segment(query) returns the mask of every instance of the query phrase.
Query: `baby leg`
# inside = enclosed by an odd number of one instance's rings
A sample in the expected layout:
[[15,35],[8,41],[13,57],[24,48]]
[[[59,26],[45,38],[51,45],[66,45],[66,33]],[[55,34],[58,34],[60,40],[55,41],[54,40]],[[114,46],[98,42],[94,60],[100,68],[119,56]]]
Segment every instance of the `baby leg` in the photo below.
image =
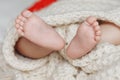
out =
[[104,42],[108,42],[115,45],[119,45],[120,43],[120,27],[112,23],[106,22],[100,25],[101,27],[101,40],[99,41]]
[[17,42],[15,46],[15,49],[22,55],[26,57],[32,58],[37,59],[35,58],[40,58],[45,57],[45,56],[50,54],[53,50],[54,49],[52,49],[41,47],[35,44],[23,37],[21,37]]
[[[93,25],[90,26],[89,24],[89,26],[84,24],[84,22],[82,23],[78,29],[78,30],[75,36],[68,47],[66,53],[70,58],[74,59],[79,58],[91,51],[96,45],[99,41],[102,42],[108,42],[115,45],[119,45],[120,43],[120,27],[112,23],[106,22],[102,23],[104,24],[99,25],[96,23],[96,19],[94,23],[94,20],[92,20],[96,18],[92,17],[90,17],[86,20],[88,23],[93,22]],[[92,29],[89,29],[90,28]]]

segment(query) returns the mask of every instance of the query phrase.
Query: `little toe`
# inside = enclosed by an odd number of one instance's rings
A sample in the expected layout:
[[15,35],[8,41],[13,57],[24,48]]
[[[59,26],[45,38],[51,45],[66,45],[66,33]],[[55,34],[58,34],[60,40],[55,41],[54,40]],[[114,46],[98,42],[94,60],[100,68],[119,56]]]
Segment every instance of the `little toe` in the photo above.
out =
[[22,21],[19,19],[17,19],[15,20],[16,24],[20,23]]
[[26,22],[27,20],[24,16],[23,18],[22,16],[21,21]]
[[92,16],[88,17],[86,20],[89,24],[93,24],[96,20],[96,18]]
[[98,26],[94,27],[95,32],[96,31],[99,31],[100,30],[100,26]]
[[99,42],[100,40],[100,36],[96,36],[95,39],[96,42]]
[[20,27],[20,25],[19,24],[15,24],[15,26],[18,30]]
[[101,31],[96,31],[96,36],[100,36],[101,35]]
[[21,29],[23,32],[23,27],[21,26],[18,28]]
[[21,15],[20,16],[19,14],[18,19],[24,22],[28,21],[27,20],[27,18]]
[[22,20],[24,17],[21,15],[20,15],[16,18]]
[[22,26],[24,25],[24,22],[22,21],[18,23]]
[[24,36],[24,32],[20,29],[17,30],[20,35]]
[[31,16],[32,14],[33,13],[28,10],[26,10],[22,12],[22,15],[27,18]]

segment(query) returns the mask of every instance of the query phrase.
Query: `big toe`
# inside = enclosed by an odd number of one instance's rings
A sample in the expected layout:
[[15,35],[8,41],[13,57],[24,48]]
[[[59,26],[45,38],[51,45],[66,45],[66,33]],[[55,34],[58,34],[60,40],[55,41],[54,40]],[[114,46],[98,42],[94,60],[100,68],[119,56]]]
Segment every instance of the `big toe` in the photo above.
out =
[[31,16],[32,14],[33,13],[28,10],[26,10],[22,12],[22,15],[27,18]]
[[86,20],[90,25],[94,23],[97,19],[95,17],[91,16],[86,19]]

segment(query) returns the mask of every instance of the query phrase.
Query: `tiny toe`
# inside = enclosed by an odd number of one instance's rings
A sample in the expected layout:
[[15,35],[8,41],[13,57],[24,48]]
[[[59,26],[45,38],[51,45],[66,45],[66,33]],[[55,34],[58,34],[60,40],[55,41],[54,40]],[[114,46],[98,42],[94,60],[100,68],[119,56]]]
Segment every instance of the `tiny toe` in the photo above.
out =
[[15,26],[17,29],[21,26],[19,24],[15,24]]
[[21,20],[20,19],[16,19],[16,22],[17,24],[20,23]]
[[93,26],[98,26],[99,25],[97,21],[96,20],[93,24]]
[[96,36],[95,39],[97,42],[100,41],[100,36]]
[[24,24],[24,22],[22,21],[19,23],[22,27]]
[[23,36],[24,36],[24,32],[20,29],[18,29],[18,33]]
[[89,24],[93,24],[96,20],[96,18],[92,16],[88,17],[86,20]]
[[18,28],[21,29],[23,32],[23,27],[21,26]]
[[102,35],[101,34],[101,31],[97,31],[96,34],[98,36]]
[[28,20],[24,17],[22,17],[21,21],[26,22]]
[[24,16],[20,15],[19,14],[18,19],[24,22],[27,20]]
[[19,19],[21,20],[23,17],[22,15],[19,15],[18,18]]
[[31,16],[32,14],[33,13],[28,10],[26,10],[22,12],[22,15],[27,18]]
[[100,26],[96,26],[94,29],[96,30],[94,31],[99,31],[100,30]]

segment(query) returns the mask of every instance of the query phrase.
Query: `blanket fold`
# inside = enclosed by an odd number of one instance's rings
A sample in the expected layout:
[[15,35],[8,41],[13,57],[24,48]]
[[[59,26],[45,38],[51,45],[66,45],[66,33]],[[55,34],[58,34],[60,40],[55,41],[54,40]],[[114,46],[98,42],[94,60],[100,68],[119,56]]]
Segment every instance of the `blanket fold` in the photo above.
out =
[[20,37],[14,27],[11,27],[8,32],[4,41],[3,50],[3,55],[6,61],[12,68],[13,69],[20,71],[20,72],[25,80],[50,80],[48,79],[57,80],[100,80],[100,78],[103,80],[110,80],[111,77],[112,79],[113,80],[120,80],[120,70],[117,69],[120,65],[119,60],[120,62],[120,46],[115,46],[111,44],[107,43],[101,43],[99,44],[88,54],[79,59],[73,60],[68,57],[65,52],[66,48],[76,33],[77,28],[78,28],[80,23],[84,21],[87,17],[92,16],[94,16],[99,20],[111,22],[119,26],[120,26],[120,1],[118,0],[63,0],[55,3],[49,7],[45,9],[40,12],[34,13],[39,16],[48,24],[55,27],[55,30],[63,37],[66,42],[66,44],[65,48],[58,52],[55,52],[47,57],[35,60],[35,59],[26,58],[18,54],[16,54],[14,47],[16,43],[16,42]]

